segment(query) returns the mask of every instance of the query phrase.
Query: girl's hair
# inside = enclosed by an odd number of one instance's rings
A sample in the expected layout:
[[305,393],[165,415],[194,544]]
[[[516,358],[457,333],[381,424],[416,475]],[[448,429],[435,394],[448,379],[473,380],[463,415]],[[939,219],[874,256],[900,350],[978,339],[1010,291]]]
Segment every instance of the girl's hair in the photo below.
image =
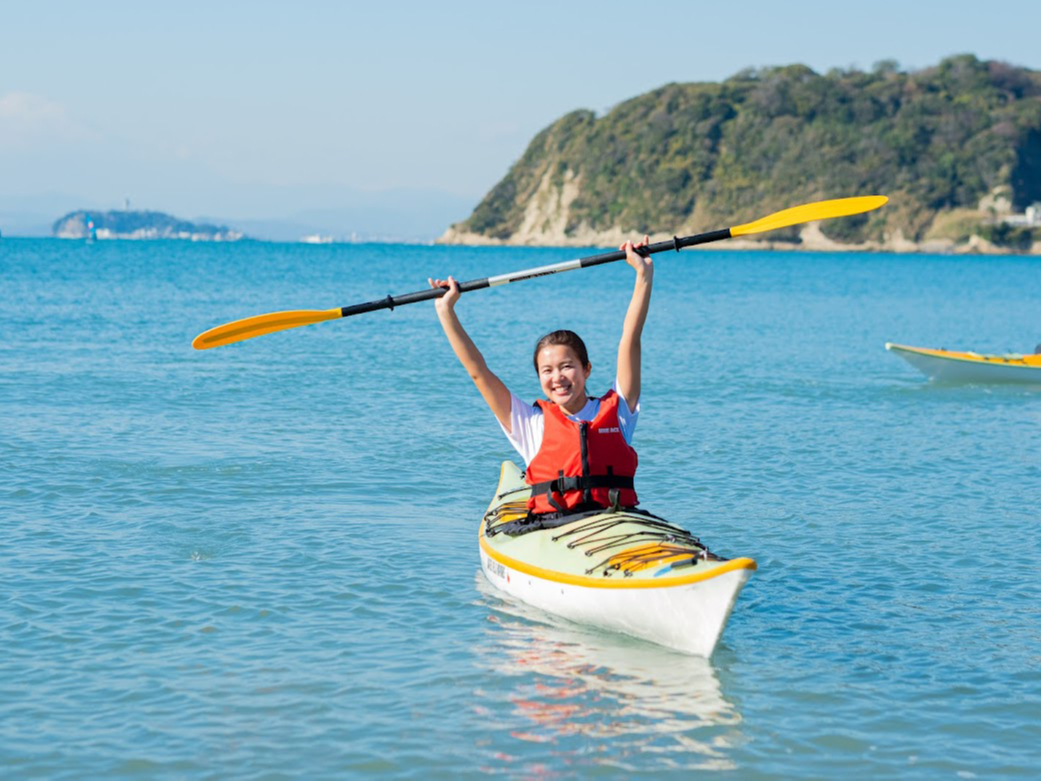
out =
[[538,372],[538,355],[545,347],[558,345],[568,347],[575,353],[583,367],[589,366],[589,362],[587,350],[583,341],[575,332],[568,330],[557,330],[547,334],[539,339],[535,347],[533,358],[533,362],[536,372]]

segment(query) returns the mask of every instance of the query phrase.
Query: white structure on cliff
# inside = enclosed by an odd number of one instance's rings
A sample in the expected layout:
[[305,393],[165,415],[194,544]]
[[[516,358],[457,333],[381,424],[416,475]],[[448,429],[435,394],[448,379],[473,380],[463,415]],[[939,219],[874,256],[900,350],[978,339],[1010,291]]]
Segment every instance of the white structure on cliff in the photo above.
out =
[[1025,226],[1041,226],[1041,203],[1036,202],[1026,208],[1024,214],[1013,214],[1005,216],[1003,221],[1007,224]]

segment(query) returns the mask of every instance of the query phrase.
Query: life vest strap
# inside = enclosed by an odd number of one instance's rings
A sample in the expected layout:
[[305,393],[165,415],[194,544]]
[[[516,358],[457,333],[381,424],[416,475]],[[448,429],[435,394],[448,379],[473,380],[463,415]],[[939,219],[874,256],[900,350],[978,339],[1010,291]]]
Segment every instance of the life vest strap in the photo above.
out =
[[583,491],[600,488],[634,489],[634,480],[633,476],[599,475],[592,476],[562,476],[550,481],[538,483],[531,486],[531,496],[545,494],[563,494],[573,491]]
[[[665,520],[649,512],[633,507],[621,508],[617,516],[606,516],[604,508],[598,505],[579,507],[566,512],[536,513],[529,512],[524,518],[492,525],[486,525],[485,534],[488,538],[502,532],[511,537],[523,535],[533,531],[555,529],[597,516],[602,521],[611,521],[622,522],[631,521],[639,523],[649,529],[672,528]],[[685,536],[690,533],[682,531]]]

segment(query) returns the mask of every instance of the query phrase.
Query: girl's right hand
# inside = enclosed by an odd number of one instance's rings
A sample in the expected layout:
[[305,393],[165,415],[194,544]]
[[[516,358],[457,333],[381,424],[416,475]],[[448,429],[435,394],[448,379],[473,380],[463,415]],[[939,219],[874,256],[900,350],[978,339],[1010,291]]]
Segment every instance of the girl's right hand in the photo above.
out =
[[433,289],[442,288],[448,290],[445,294],[435,300],[435,307],[438,313],[452,311],[456,302],[459,298],[461,294],[457,281],[451,275],[445,280],[428,278],[428,282]]

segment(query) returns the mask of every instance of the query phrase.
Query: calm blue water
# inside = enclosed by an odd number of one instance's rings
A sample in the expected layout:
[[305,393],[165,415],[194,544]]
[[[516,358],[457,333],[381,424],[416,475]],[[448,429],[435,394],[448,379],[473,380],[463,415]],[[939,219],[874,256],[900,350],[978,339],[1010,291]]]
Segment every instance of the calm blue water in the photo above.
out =
[[[202,353],[189,348],[197,332],[232,319],[280,309],[333,307],[423,288],[428,275],[479,277],[575,257],[573,250],[250,244],[98,243],[3,239],[0,259],[0,775],[22,779],[532,778],[690,778],[692,769],[736,779],[840,778],[1035,778],[1041,763],[1041,542],[1041,389],[932,385],[882,346],[885,341],[986,351],[1028,350],[1040,340],[1041,259],[703,251],[659,256],[653,307],[646,333],[640,488],[647,509],[688,525],[722,555],[752,555],[760,563],[711,662],[564,623],[499,599],[480,575],[475,530],[509,447],[451,354],[428,303],[277,334]],[[594,366],[592,390],[608,386],[632,272],[620,264],[465,295],[458,310],[493,367],[523,397],[538,396],[529,350],[542,331],[567,325],[587,337]]]

